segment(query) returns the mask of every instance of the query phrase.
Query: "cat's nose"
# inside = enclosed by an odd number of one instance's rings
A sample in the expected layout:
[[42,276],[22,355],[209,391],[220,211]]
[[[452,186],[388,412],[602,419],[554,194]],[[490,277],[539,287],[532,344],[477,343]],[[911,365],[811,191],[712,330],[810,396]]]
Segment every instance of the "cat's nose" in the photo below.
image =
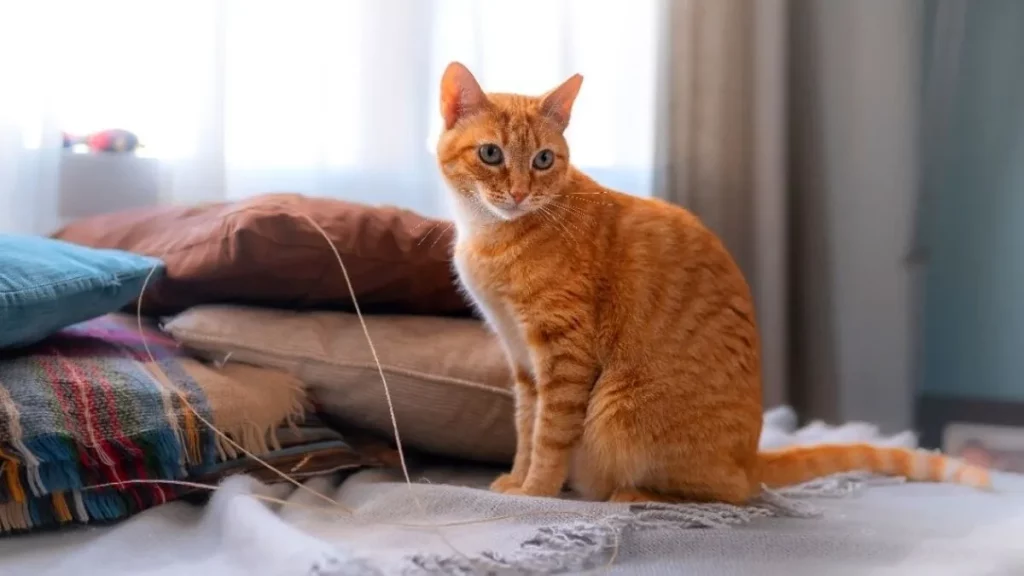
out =
[[510,191],[510,195],[513,201],[516,205],[520,204],[529,194],[528,190],[524,188],[514,188]]

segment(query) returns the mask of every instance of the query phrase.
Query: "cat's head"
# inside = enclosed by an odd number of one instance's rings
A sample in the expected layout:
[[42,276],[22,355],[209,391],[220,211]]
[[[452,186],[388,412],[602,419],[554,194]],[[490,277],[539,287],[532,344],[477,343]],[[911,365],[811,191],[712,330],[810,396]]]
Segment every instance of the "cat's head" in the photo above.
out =
[[460,63],[452,62],[442,77],[440,105],[445,129],[439,140],[437,154],[441,172],[454,193],[477,213],[501,220],[510,220],[539,209],[556,198],[565,184],[569,170],[569,150],[563,134],[568,125],[572,106],[582,83],[582,75],[574,75],[559,86],[539,97],[510,94],[485,94],[471,72]]

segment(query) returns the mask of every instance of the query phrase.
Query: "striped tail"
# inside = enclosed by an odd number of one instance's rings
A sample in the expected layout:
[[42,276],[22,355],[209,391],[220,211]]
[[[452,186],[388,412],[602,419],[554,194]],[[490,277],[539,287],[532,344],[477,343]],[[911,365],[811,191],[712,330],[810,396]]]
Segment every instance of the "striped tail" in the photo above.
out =
[[892,447],[883,447],[866,444],[827,444],[823,445],[801,446],[759,452],[761,482],[771,488],[791,486],[836,473],[862,471],[891,476],[902,476],[912,481],[929,482],[949,482],[984,489],[990,489],[992,478],[987,469],[967,464],[957,459],[931,451]]

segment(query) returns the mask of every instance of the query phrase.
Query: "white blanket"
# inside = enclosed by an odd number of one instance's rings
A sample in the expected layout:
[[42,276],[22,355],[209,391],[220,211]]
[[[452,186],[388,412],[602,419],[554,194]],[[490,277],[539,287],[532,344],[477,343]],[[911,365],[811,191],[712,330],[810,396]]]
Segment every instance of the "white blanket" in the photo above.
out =
[[[398,475],[382,471],[362,471],[340,483],[318,478],[307,485],[355,510],[353,516],[303,491],[264,486],[244,477],[229,479],[204,508],[178,502],[153,509],[118,525],[0,539],[0,575],[102,574],[106,576],[318,576],[358,574],[514,574],[575,573],[612,564],[612,573],[633,574],[865,574],[1024,574],[1024,478],[999,476],[1001,493],[990,494],[950,485],[900,485],[853,476],[827,479],[742,508],[724,505],[634,506],[498,496],[481,489],[497,471],[470,467],[418,471],[411,492]],[[873,427],[857,423],[834,429],[817,424],[793,432],[793,415],[785,409],[766,413],[765,447],[821,441],[869,441],[912,446],[916,441],[911,433],[885,438]],[[254,493],[285,497],[291,506],[266,505],[249,496]],[[513,516],[482,524],[477,520]]]

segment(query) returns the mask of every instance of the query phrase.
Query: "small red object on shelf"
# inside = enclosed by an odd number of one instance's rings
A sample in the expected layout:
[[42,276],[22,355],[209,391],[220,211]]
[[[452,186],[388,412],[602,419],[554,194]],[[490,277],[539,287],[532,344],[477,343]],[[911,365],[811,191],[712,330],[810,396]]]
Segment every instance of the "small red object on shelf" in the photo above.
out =
[[135,151],[140,146],[138,138],[135,134],[129,131],[120,129],[109,129],[85,135],[80,137],[71,135],[67,133],[63,133],[63,147],[69,148],[82,143],[93,152],[111,152],[130,153]]

